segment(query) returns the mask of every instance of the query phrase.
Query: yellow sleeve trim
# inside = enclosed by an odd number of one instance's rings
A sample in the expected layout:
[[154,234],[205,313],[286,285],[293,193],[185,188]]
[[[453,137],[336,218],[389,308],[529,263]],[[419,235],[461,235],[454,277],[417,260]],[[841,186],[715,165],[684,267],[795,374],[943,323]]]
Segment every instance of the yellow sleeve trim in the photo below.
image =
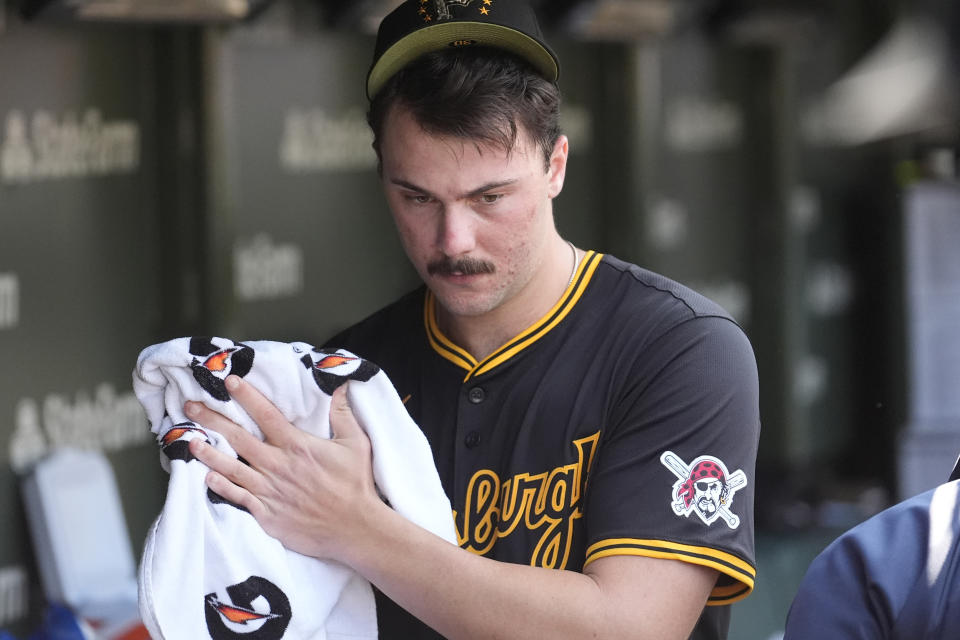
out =
[[592,545],[587,550],[584,568],[598,558],[621,555],[629,555],[678,560],[712,568],[734,580],[734,584],[718,584],[710,594],[707,604],[713,606],[729,604],[744,598],[752,592],[755,583],[756,571],[754,567],[736,556],[713,548],[689,545],[661,540],[622,538],[602,540]]

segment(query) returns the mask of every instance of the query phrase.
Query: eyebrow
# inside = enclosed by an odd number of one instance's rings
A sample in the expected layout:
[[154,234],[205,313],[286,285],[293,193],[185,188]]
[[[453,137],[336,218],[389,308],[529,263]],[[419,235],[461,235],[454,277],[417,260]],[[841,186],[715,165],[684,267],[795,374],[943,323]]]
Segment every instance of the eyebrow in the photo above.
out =
[[[519,181],[516,179],[506,179],[506,180],[490,182],[483,185],[473,190],[461,195],[458,199],[464,199],[478,196],[486,192],[508,186],[509,186]],[[397,178],[389,180],[392,184],[433,197],[434,194],[419,186],[402,179]]]

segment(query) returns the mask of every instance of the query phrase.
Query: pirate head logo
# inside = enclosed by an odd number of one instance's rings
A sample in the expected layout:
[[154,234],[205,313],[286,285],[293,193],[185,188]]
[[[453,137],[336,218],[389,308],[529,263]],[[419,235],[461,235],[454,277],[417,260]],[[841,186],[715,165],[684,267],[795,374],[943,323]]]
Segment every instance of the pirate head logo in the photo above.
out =
[[738,528],[740,520],[730,509],[735,492],[747,485],[746,474],[741,470],[737,470],[731,474],[720,459],[710,456],[699,456],[688,466],[679,456],[668,450],[661,455],[660,460],[677,478],[672,491],[673,501],[671,506],[676,514],[688,517],[692,513],[696,513],[705,524],[710,525],[719,518],[723,519],[730,528]]
[[210,442],[206,432],[198,427],[195,423],[187,422],[174,425],[159,438],[160,450],[171,460],[181,460],[188,463],[196,458],[189,452],[189,441],[196,438],[201,438]]
[[364,360],[345,350],[323,349],[311,348],[307,345],[294,345],[294,352],[299,353],[304,353],[300,360],[306,368],[310,370],[317,385],[324,393],[331,395],[340,386],[349,380],[367,381],[380,371],[378,366],[368,361]]
[[205,617],[208,630],[213,640],[281,640],[290,621],[292,613],[288,597],[274,584],[260,576],[251,576],[244,582],[226,587],[227,601],[222,601],[216,592],[205,595]]
[[190,364],[194,377],[203,389],[216,399],[226,403],[230,398],[223,380],[229,375],[246,376],[252,368],[254,357],[253,349],[243,344],[220,338],[194,337],[190,340],[189,351],[194,357]]
[[[417,10],[422,20],[426,23],[438,22],[453,19],[453,14],[450,8],[466,8],[475,2],[477,3],[477,11],[478,15],[486,16],[490,14],[494,0],[419,0],[419,6]],[[432,5],[432,12],[430,8]]]

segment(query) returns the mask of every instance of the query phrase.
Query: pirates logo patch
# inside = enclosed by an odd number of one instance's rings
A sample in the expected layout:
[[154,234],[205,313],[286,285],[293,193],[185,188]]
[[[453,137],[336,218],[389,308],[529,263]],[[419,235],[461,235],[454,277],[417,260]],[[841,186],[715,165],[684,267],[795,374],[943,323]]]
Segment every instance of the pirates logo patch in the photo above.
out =
[[216,592],[205,595],[205,616],[208,630],[213,640],[281,640],[290,622],[292,613],[288,597],[276,585],[259,576],[251,576],[244,582],[226,587],[227,601],[221,600]]
[[720,517],[732,529],[736,529],[740,523],[739,517],[731,511],[730,507],[735,493],[747,485],[746,473],[739,469],[730,474],[721,459],[706,455],[696,458],[688,465],[677,455],[669,450],[661,454],[660,461],[678,478],[673,485],[671,507],[676,515],[688,517],[694,512],[708,527]]

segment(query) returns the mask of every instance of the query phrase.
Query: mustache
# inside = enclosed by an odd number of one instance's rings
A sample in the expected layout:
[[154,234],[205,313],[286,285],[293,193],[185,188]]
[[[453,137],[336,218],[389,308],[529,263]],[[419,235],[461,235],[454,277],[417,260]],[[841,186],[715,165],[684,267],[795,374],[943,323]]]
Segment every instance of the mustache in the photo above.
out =
[[469,275],[488,274],[496,272],[493,264],[481,260],[470,258],[462,258],[454,260],[448,257],[444,257],[428,263],[427,268],[428,275],[452,275],[456,274]]

